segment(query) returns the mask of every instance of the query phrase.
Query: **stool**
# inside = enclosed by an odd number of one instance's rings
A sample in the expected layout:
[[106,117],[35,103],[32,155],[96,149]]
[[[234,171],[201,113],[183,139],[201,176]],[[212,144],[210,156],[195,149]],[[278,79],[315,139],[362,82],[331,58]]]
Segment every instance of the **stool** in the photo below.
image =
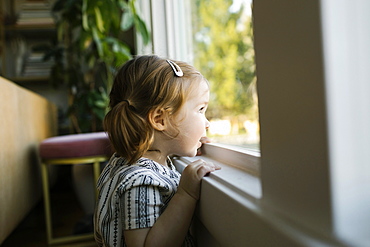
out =
[[96,185],[100,174],[100,163],[107,161],[112,154],[112,150],[109,139],[105,132],[96,132],[98,133],[77,134],[53,137],[46,139],[40,143],[40,147],[39,152],[42,163],[41,164],[41,170],[43,187],[44,205],[46,225],[47,239],[49,245],[70,243],[90,240],[94,239],[93,233],[60,237],[56,238],[53,237],[52,220],[51,214],[49,176],[48,168],[52,165],[65,165],[88,164],[92,164],[93,168],[95,190],[95,196],[97,197]]

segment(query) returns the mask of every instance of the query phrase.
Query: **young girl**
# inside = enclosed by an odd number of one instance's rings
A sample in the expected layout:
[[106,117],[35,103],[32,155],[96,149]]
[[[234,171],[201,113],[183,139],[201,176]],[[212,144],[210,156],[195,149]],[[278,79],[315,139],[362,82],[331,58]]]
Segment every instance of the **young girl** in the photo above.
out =
[[110,110],[103,121],[112,144],[116,152],[104,169],[98,183],[99,197],[94,217],[95,231],[95,237],[99,246],[195,246],[194,241],[188,231],[200,192],[200,183],[203,176],[220,168],[211,163],[207,163],[200,159],[187,166],[181,176],[176,170],[168,157],[172,155],[187,156],[195,156],[208,127],[209,123],[205,116],[209,98],[209,86],[207,80],[191,66],[183,62],[162,59],[156,56],[138,56],[125,64],[117,73],[110,95]]

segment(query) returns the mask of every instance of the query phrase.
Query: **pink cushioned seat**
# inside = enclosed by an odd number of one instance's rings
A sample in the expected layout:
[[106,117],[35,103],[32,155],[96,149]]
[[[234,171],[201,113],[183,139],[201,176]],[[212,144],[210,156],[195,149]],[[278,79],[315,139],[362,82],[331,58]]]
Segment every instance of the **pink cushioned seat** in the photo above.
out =
[[76,158],[79,157],[97,156],[102,155],[110,156],[113,153],[108,136],[105,132],[99,132],[95,133],[77,134],[61,136],[53,137],[47,139],[41,142],[39,151],[42,159]]

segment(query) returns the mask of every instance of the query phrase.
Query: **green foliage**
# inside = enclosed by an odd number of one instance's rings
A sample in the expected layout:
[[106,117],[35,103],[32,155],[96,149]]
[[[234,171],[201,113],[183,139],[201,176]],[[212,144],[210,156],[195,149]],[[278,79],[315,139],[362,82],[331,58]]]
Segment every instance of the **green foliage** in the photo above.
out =
[[218,118],[225,117],[232,120],[237,118],[242,115],[246,116],[253,121],[257,118],[255,84],[255,71],[253,39],[251,18],[243,14],[243,7],[235,12],[230,12],[230,6],[233,4],[233,0],[197,0],[193,7],[196,11],[192,18],[195,22],[194,28],[195,46],[195,65],[205,76],[211,82],[211,94],[210,105],[207,113],[209,118]]
[[55,63],[51,71],[51,80],[54,86],[64,84],[68,86],[70,93],[70,100],[69,115],[75,132],[88,132],[102,130],[101,122],[104,117],[108,100],[108,93],[111,87],[112,77],[117,68],[132,57],[132,49],[125,40],[128,31],[133,29],[141,35],[145,43],[148,43],[150,36],[145,24],[137,13],[134,0],[57,0],[52,8],[56,18],[58,42],[46,56],[47,59],[53,56]]

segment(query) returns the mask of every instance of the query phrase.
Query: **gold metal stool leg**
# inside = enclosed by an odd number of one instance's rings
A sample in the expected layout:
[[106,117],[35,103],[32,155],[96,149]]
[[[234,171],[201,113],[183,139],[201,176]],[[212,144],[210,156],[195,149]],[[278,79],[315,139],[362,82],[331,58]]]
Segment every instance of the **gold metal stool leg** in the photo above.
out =
[[[96,156],[94,157],[72,158],[64,159],[60,159],[46,160],[42,162],[41,167],[42,178],[43,188],[44,204],[46,227],[47,239],[48,245],[58,245],[65,244],[69,243],[68,246],[72,246],[70,243],[77,243],[77,245],[72,245],[75,246],[86,246],[81,243],[76,242],[89,241],[93,241],[94,239],[93,233],[84,234],[68,236],[54,238],[53,235],[52,218],[50,197],[49,174],[49,169],[48,169],[50,165],[65,165],[88,164],[92,164],[93,168],[94,179],[94,183],[95,199],[98,196],[96,187],[98,179],[100,175],[100,163],[108,160],[108,158],[104,156]],[[91,244],[87,245],[91,247]]]
[[52,230],[51,211],[50,201],[49,190],[49,180],[48,167],[46,163],[44,161],[41,166],[42,178],[43,189],[44,203],[45,216],[46,224],[47,241],[49,244],[52,240]]
[[100,165],[101,163],[97,161],[97,163],[96,161],[93,166],[94,182],[94,186],[95,188],[94,191],[96,201],[98,199],[98,195],[97,184],[100,174],[100,169],[101,169]]

